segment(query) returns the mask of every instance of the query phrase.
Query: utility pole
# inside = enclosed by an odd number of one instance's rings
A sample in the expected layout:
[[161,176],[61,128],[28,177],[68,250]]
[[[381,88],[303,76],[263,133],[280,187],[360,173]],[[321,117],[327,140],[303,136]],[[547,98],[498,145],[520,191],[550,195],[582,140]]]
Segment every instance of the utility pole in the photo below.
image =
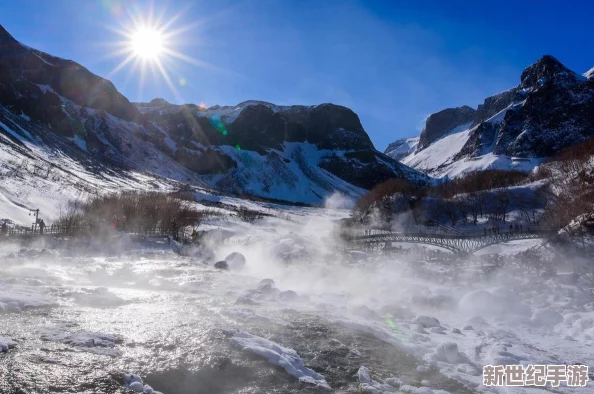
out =
[[32,212],[34,217],[35,217],[35,221],[32,225],[33,233],[35,233],[37,225],[39,221],[39,209],[29,209],[29,216],[31,216]]

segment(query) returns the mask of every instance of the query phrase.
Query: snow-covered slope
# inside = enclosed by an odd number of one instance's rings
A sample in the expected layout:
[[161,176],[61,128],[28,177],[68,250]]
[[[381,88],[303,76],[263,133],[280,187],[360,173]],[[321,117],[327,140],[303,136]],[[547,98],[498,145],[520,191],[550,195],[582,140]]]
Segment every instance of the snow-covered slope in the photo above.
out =
[[[468,127],[462,126],[450,132],[448,127],[461,116],[453,117],[461,108],[445,110],[431,116],[427,119],[438,119],[437,115],[451,114],[444,121],[432,123],[431,133],[435,138],[424,137],[429,143],[418,145],[415,151],[399,159],[403,163],[433,176],[456,176],[466,172],[487,169],[510,169],[530,171],[545,158],[553,155],[562,149],[594,137],[594,81],[591,70],[582,75],[569,70],[554,57],[546,55],[525,69],[521,76],[521,82],[517,87],[488,98],[477,109],[473,120]],[[428,132],[425,126],[421,139]],[[440,130],[438,125],[442,125],[446,129]]]
[[[281,106],[259,101],[247,101],[234,106],[205,108],[194,105],[172,105],[161,99],[145,103],[132,104],[108,81],[92,73],[77,63],[52,56],[21,44],[0,26],[0,154],[3,169],[15,169],[14,162],[28,161],[30,166],[53,166],[75,177],[88,177],[80,182],[101,185],[96,181],[110,174],[116,184],[124,183],[137,188],[149,187],[142,182],[161,184],[189,183],[195,186],[218,189],[224,192],[304,203],[322,204],[326,198],[336,192],[354,199],[376,184],[390,178],[405,178],[415,183],[427,183],[428,177],[375,150],[357,115],[347,108],[331,104],[311,106]],[[7,180],[0,186],[7,190],[14,179],[11,171],[3,173]],[[4,201],[19,199],[10,191],[6,191]],[[143,174],[143,181],[129,174]]]
[[384,153],[389,156],[396,160],[400,160],[405,157],[409,155],[415,151],[419,142],[419,136],[401,139],[394,142],[389,145],[386,149]]

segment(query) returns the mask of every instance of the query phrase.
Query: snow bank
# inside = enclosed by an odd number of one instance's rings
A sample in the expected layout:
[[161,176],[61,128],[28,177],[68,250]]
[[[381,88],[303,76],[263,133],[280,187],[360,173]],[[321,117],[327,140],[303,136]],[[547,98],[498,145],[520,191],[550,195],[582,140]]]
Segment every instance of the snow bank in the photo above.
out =
[[39,287],[22,285],[0,284],[0,313],[5,312],[18,312],[25,309],[55,306],[57,304],[46,298],[42,291]]
[[152,387],[143,383],[142,379],[137,375],[129,373],[124,373],[123,376],[124,383],[123,385],[127,388],[136,392],[147,394],[163,394],[160,392],[152,389]]
[[71,332],[70,330],[74,325],[70,323],[62,323],[52,327],[46,327],[40,330],[40,336],[42,340],[58,342],[77,347],[93,353],[111,356],[118,356],[122,353],[114,346],[123,342],[123,337],[116,334],[111,334],[82,330]]
[[324,389],[332,390],[323,376],[308,368],[303,365],[303,361],[294,349],[284,347],[267,339],[241,331],[232,332],[231,344],[235,347],[244,351],[248,351],[263,357],[270,363],[282,367],[291,375],[296,377],[301,381],[315,385]]
[[14,348],[16,346],[16,342],[14,342],[11,338],[5,337],[0,336],[0,352],[5,352],[12,348]]

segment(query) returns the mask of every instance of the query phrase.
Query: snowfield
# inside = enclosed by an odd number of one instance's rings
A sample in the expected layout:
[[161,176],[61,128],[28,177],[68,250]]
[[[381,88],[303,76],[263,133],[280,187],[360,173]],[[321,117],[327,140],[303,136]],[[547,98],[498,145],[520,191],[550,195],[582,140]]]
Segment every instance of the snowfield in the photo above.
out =
[[[451,254],[438,252],[380,255],[361,252],[342,256],[334,249],[336,220],[349,216],[347,210],[287,207],[251,202],[253,208],[278,214],[249,224],[231,216],[209,218],[198,230],[232,232],[230,242],[212,244],[216,256],[211,260],[177,256],[166,243],[131,244],[120,250],[104,249],[106,253],[80,245],[34,245],[27,247],[0,242],[0,373],[10,377],[11,387],[27,387],[27,378],[14,372],[16,368],[27,368],[45,393],[49,386],[79,391],[84,387],[98,387],[103,392],[117,392],[124,388],[146,393],[193,393],[199,387],[210,393],[247,392],[279,392],[462,393],[529,393],[535,389],[482,387],[482,366],[490,364],[582,364],[594,366],[594,301],[590,283],[584,277],[571,280],[571,276],[543,277],[511,265],[494,271],[481,256],[453,263]],[[212,265],[232,252],[241,252],[246,257],[246,267],[219,272]],[[534,243],[498,245],[496,250],[510,262],[514,253],[533,247]],[[228,205],[244,203],[229,197],[218,197]],[[556,393],[577,392],[562,383]],[[6,379],[0,386],[1,391],[7,390]]]

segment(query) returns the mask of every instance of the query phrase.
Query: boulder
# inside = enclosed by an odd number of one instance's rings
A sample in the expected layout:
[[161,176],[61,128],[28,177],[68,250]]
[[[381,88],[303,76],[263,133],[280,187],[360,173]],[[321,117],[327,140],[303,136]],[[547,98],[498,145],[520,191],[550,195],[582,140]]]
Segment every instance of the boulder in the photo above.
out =
[[218,269],[224,270],[228,270],[229,268],[228,264],[226,261],[222,260],[223,261],[219,261],[214,264],[214,267]]
[[228,264],[229,268],[235,270],[239,270],[244,268],[246,264],[246,260],[244,255],[238,252],[234,252],[230,254],[224,259]]

